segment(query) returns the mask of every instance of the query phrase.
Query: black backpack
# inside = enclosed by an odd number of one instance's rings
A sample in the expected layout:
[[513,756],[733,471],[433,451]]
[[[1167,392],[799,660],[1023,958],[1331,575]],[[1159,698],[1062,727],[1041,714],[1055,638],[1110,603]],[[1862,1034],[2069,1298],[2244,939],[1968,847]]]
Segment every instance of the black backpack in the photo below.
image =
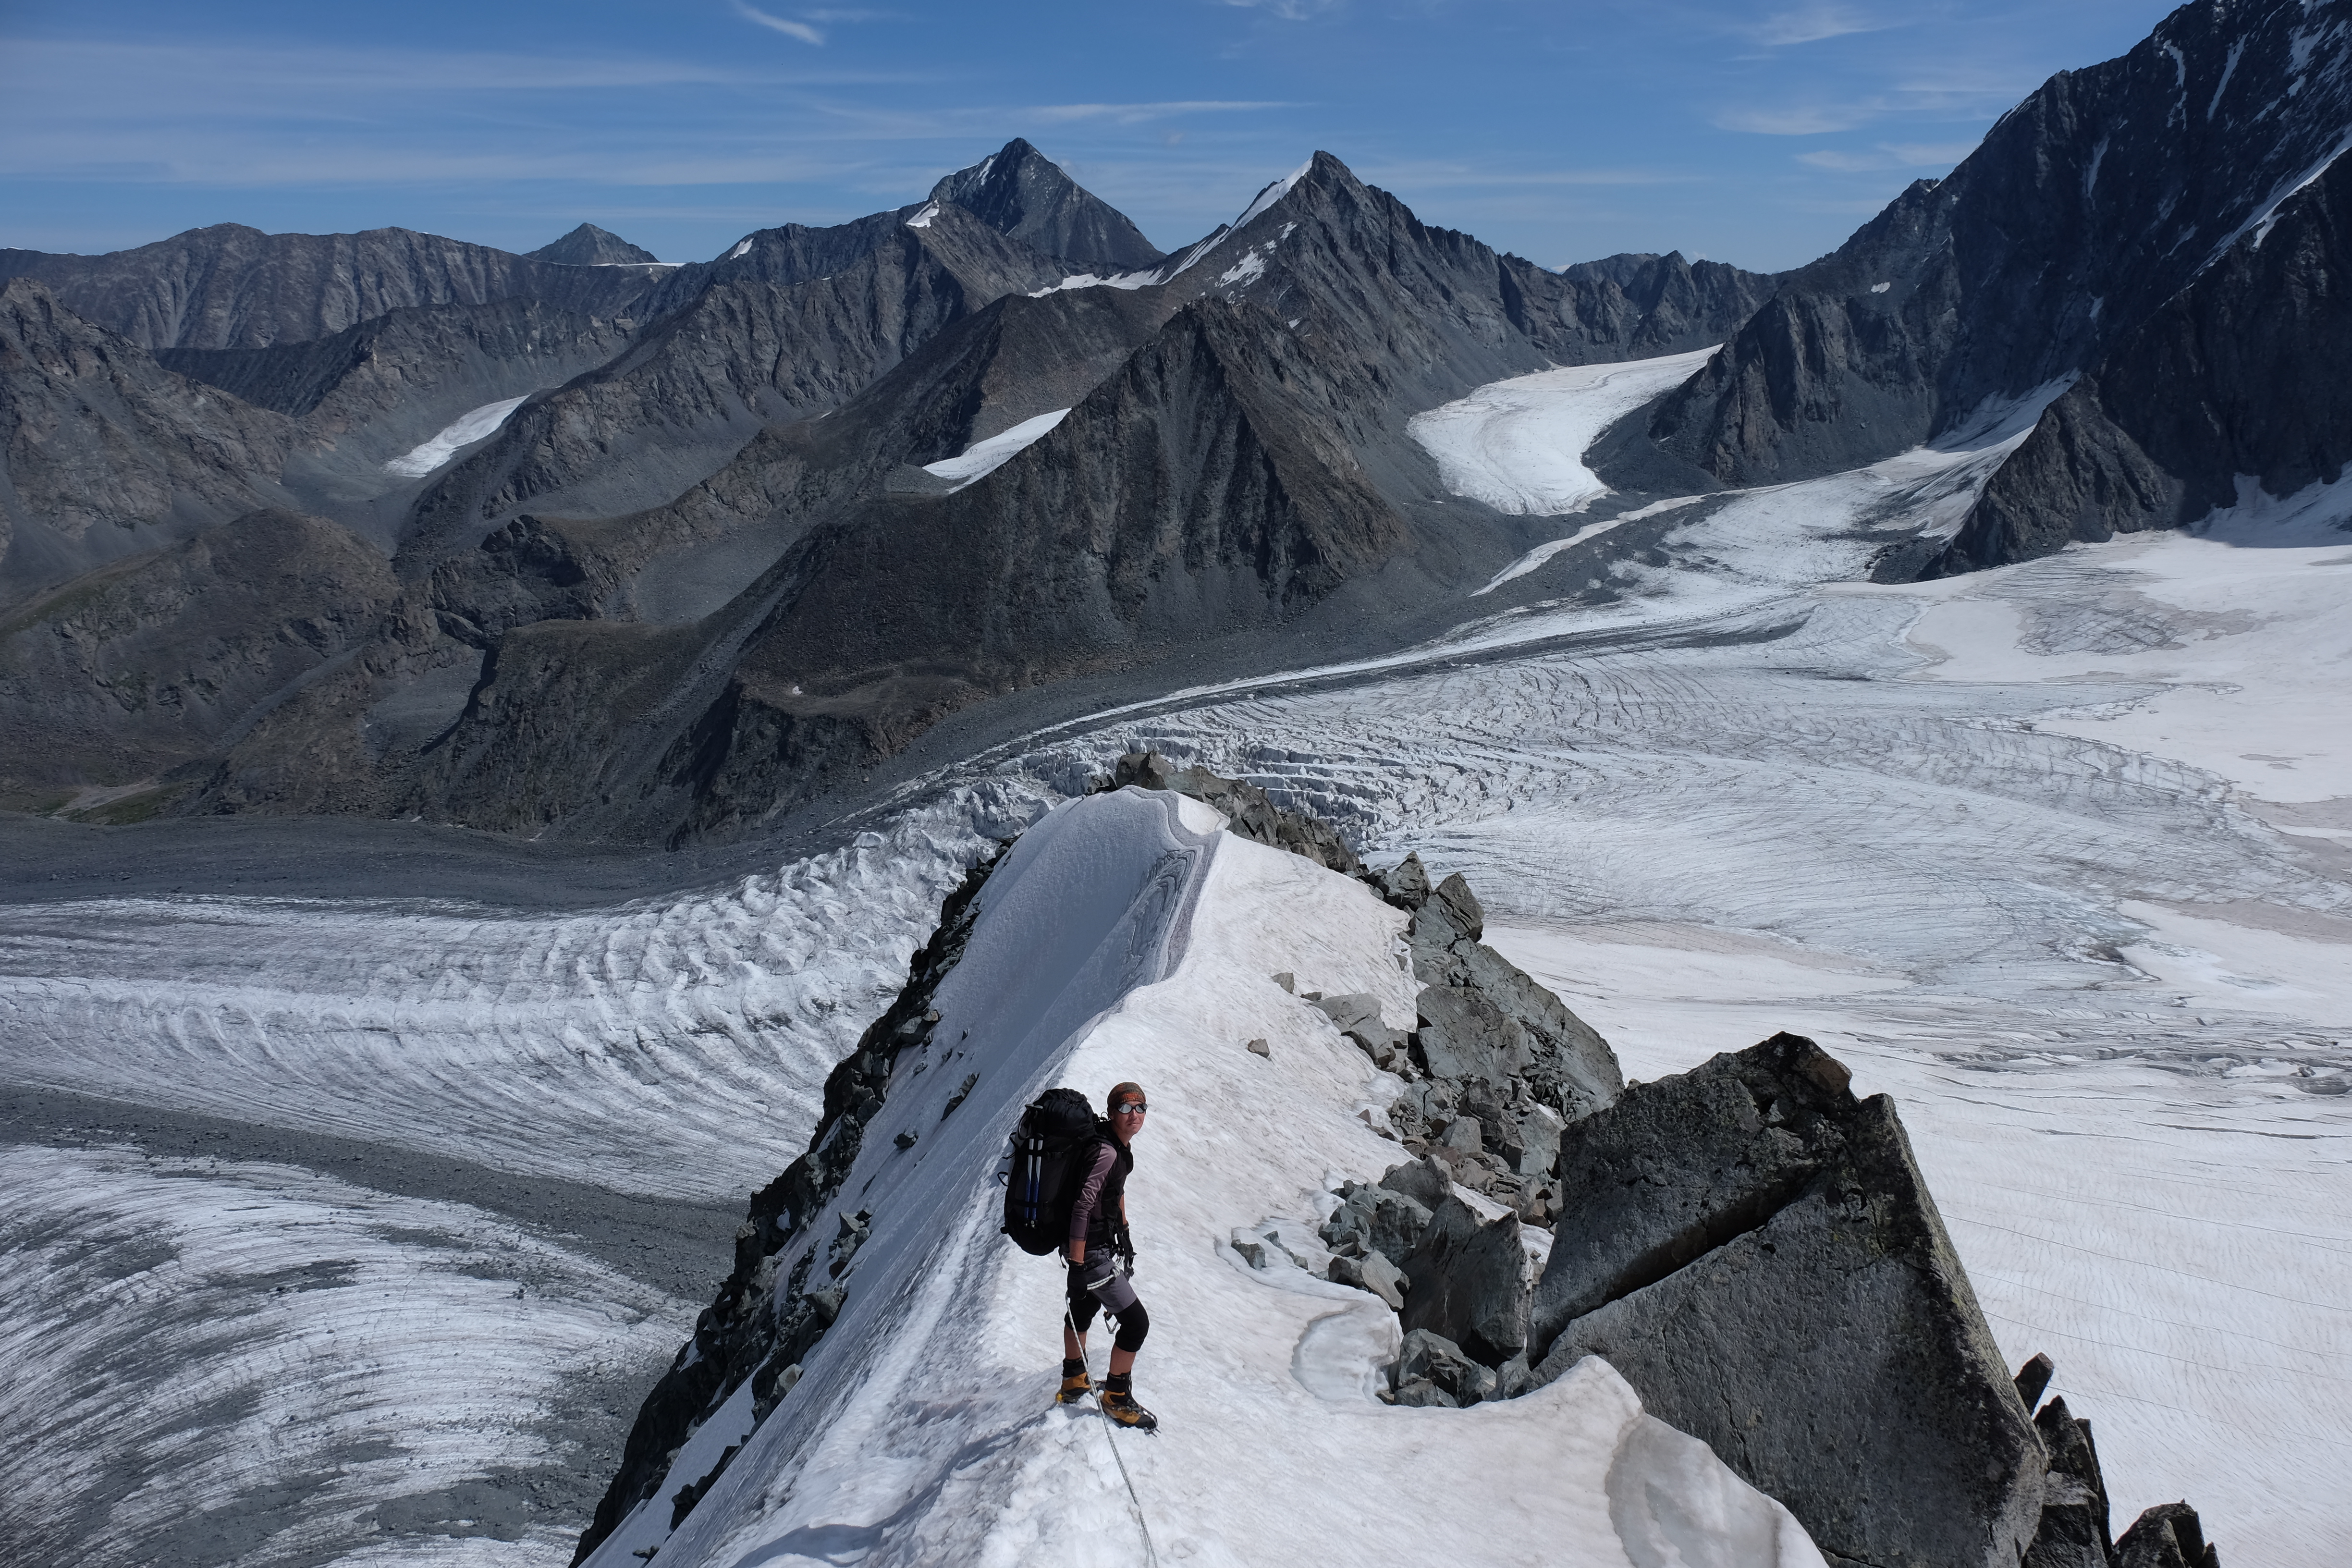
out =
[[1051,1089],[1026,1108],[1013,1137],[1002,1230],[1027,1253],[1050,1254],[1066,1242],[1082,1159],[1103,1137],[1103,1126],[1084,1096],[1067,1088]]

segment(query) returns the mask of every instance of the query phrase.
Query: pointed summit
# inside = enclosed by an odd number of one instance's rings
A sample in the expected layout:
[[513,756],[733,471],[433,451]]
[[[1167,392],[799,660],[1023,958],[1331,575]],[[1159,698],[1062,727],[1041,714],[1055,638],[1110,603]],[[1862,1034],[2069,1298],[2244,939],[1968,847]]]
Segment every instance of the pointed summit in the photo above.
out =
[[1043,252],[1077,265],[1108,271],[1127,271],[1150,267],[1163,258],[1126,216],[1083,188],[1025,139],[1015,138],[990,158],[943,178],[931,191],[929,200],[954,202],[995,228]]
[[593,224],[583,223],[555,242],[527,254],[532,259],[567,265],[658,264],[657,257]]

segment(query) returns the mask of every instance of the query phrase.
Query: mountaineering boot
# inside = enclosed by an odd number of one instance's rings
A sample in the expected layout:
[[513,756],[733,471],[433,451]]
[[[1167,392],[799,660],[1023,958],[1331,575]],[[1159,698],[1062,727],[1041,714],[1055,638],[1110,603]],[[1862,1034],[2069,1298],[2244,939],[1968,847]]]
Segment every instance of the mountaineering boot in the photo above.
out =
[[1071,1405],[1078,1403],[1095,1390],[1081,1358],[1065,1358],[1063,1364],[1063,1381],[1055,1400],[1058,1405]]
[[1098,1402],[1099,1407],[1108,1418],[1123,1426],[1144,1431],[1156,1430],[1157,1419],[1151,1413],[1135,1401],[1131,1392],[1131,1374],[1108,1374],[1106,1379]]

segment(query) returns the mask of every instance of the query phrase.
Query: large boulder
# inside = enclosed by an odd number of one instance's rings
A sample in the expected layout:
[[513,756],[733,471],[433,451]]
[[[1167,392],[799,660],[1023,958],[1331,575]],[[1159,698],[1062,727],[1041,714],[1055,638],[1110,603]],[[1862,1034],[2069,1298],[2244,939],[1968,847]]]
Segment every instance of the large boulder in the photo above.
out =
[[1358,1257],[1375,1252],[1395,1264],[1411,1256],[1431,1219],[1431,1208],[1414,1197],[1384,1186],[1350,1183],[1340,1188],[1341,1204],[1318,1229],[1321,1239],[1333,1252]]
[[1405,1331],[1427,1331],[1454,1342],[1475,1361],[1497,1368],[1527,1350],[1528,1323],[1526,1256],[1516,1215],[1486,1224],[1457,1196],[1449,1195],[1434,1209],[1415,1249],[1402,1264],[1409,1281],[1401,1321]]
[[1601,1355],[1636,1389],[1650,1414],[1705,1441],[1743,1478],[1789,1508],[1824,1552],[1882,1568],[2016,1568],[2042,1522],[2045,1467],[2042,1445],[1979,1311],[1888,1099],[1855,1100],[1843,1068],[1808,1039],[1783,1035],[1687,1073],[1641,1086],[1563,1132],[1559,1163],[1568,1202],[1534,1302],[1538,1380],[1555,1379],[1587,1354]]

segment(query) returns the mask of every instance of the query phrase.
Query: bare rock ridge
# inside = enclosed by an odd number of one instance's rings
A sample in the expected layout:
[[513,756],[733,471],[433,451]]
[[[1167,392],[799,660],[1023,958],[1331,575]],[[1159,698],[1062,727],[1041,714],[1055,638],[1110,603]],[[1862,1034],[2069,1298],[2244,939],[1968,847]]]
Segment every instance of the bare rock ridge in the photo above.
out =
[[[1788,276],[1723,353],[1655,408],[1645,426],[1648,441],[1696,481],[1752,486],[1867,463],[1981,421],[1993,410],[2047,398],[2077,375],[2096,382],[2042,415],[2042,426],[1932,572],[2000,563],[2123,528],[2174,525],[2231,498],[2227,459],[2281,495],[2315,470],[2334,477],[2346,452],[2340,420],[2302,441],[2291,418],[2273,435],[2252,405],[2285,407],[2278,374],[2318,385],[2341,350],[2328,300],[2343,287],[2335,251],[2312,238],[2328,196],[2307,200],[2284,257],[2264,255],[2283,202],[2338,157],[2352,114],[2352,27],[2341,5],[2199,0],[2176,11],[2122,58],[2054,77],[2001,120],[1947,179],[1916,183],[1832,254]],[[2242,342],[2184,334],[2244,325]],[[2276,330],[2287,319],[2321,331],[2308,337]]]
[[1927,571],[1942,574],[2047,554],[2074,541],[2100,542],[2118,532],[2195,525],[2213,510],[2250,500],[2249,484],[2280,499],[2339,479],[2352,450],[2352,398],[2336,369],[2352,351],[2352,310],[2344,284],[2352,270],[2352,162],[2341,158],[2224,249],[2219,258],[2108,351],[2044,413],[2025,443],[1994,476],[1957,535]]
[[326,337],[394,309],[440,304],[478,305],[499,300],[529,297],[561,308],[614,311],[646,294],[647,279],[635,269],[582,269],[535,260],[490,247],[394,227],[346,235],[271,235],[230,223],[193,230],[151,245],[95,257],[0,249],[0,279],[21,275],[45,282],[73,311],[147,348],[256,348]]
[[554,242],[525,254],[529,258],[546,262],[575,266],[660,265],[655,255],[593,224],[583,223]]
[[[2221,1568],[2187,1504],[2151,1508],[2116,1542],[2091,1426],[2046,1393],[2052,1363],[2039,1355],[2013,1378],[2003,1366],[1888,1099],[1856,1100],[1845,1068],[1810,1040],[1784,1034],[1654,1083],[1624,1085],[1609,1046],[1538,984],[1484,946],[1478,901],[1458,875],[1433,886],[1416,857],[1380,873],[1365,869],[1331,827],[1246,784],[1142,752],[1119,758],[1098,788],[1171,788],[1217,805],[1236,833],[1357,877],[1407,910],[1423,1016],[1401,1042],[1359,998],[1303,995],[1409,1089],[1391,1116],[1410,1156],[1373,1183],[1341,1183],[1320,1230],[1329,1279],[1366,1289],[1400,1312],[1404,1335],[1383,1399],[1443,1409],[1521,1394],[1598,1353],[1633,1385],[1650,1413],[1705,1442],[1740,1476],[1788,1507],[1837,1568]],[[864,1243],[910,1218],[852,1205],[840,1190],[905,1052],[923,1050],[938,1016],[931,1000],[971,939],[978,895],[1001,855],[951,894],[901,994],[827,1079],[823,1117],[805,1153],[751,1200],[730,1276],[640,1412],[622,1464],[574,1560],[583,1559],[641,1505],[665,1510],[672,1529],[691,1514],[748,1437],[748,1427],[698,1477],[678,1483],[677,1454],[694,1431],[743,1396],[756,1427],[818,1362]],[[1530,1282],[1524,1226],[1550,1230],[1549,1263]],[[1255,1246],[1253,1268],[1293,1267],[1286,1247]],[[968,1078],[942,1103],[950,1116],[974,1087]]]
[[930,201],[959,204],[995,228],[1042,253],[1078,267],[1103,271],[1129,271],[1151,267],[1164,258],[1125,216],[1078,185],[1025,139],[1016,138],[990,159],[941,179],[930,192]]
[[[43,284],[19,277],[0,289],[0,605],[8,605],[132,554],[167,545],[194,531],[288,498],[279,482],[296,437],[289,421],[166,371],[139,344],[72,314]],[[107,737],[98,732],[84,739],[101,747]]]

